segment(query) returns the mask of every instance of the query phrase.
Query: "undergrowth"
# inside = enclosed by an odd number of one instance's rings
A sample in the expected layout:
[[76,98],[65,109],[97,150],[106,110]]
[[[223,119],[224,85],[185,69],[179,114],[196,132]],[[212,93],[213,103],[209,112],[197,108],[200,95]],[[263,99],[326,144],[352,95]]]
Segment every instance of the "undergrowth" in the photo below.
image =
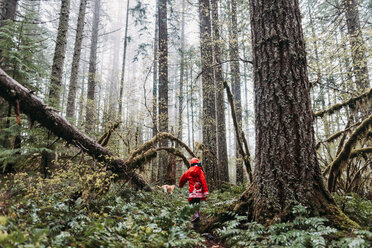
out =
[[[172,195],[158,191],[151,193],[130,190],[128,186],[120,182],[114,182],[115,176],[98,164],[93,166],[71,164],[58,171],[48,179],[43,179],[36,175],[21,173],[1,179],[0,192],[0,202],[8,201],[7,207],[0,219],[0,247],[147,247],[204,247],[204,236],[194,231],[190,222],[191,217],[195,210],[195,206],[190,206],[187,202],[188,188],[176,189]],[[235,217],[221,226],[213,235],[225,242],[226,247],[369,247],[372,235],[370,231],[355,230],[350,233],[343,233],[328,226],[325,219],[309,217],[305,208],[299,205],[293,210],[297,217],[294,221],[265,227],[257,223],[247,223],[246,217],[230,214]],[[222,190],[213,192],[207,201],[201,204],[202,218],[226,211],[226,207],[235,202],[244,190],[244,186],[227,186]],[[369,223],[371,202],[366,202],[353,196],[343,199],[344,207],[354,214],[354,219]],[[359,217],[357,211],[363,209]]]

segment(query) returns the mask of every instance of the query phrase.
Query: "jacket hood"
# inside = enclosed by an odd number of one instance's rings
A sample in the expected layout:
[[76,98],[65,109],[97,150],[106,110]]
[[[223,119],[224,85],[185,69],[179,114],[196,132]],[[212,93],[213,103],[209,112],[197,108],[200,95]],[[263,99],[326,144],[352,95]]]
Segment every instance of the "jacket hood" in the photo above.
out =
[[198,176],[201,170],[201,167],[199,166],[192,166],[191,168],[190,166],[189,172],[190,170],[190,174],[193,178],[194,177]]

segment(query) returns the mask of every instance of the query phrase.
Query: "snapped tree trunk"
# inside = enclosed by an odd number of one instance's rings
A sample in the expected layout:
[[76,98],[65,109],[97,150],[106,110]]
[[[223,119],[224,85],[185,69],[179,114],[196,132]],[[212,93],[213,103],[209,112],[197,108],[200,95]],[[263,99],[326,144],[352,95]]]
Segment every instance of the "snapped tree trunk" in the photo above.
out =
[[213,35],[214,59],[214,63],[217,65],[214,69],[215,82],[216,90],[216,104],[217,136],[217,146],[218,162],[217,162],[220,174],[219,177],[221,181],[225,183],[229,183],[229,175],[228,160],[227,151],[226,132],[225,109],[225,103],[223,79],[223,74],[221,59],[222,54],[221,51],[221,47],[220,28],[218,10],[218,0],[212,0],[212,13]]
[[217,154],[216,115],[215,88],[213,80],[213,69],[210,65],[210,62],[213,61],[213,52],[211,31],[210,8],[210,4],[209,0],[199,0],[200,37],[201,61],[203,74],[202,75],[202,94],[203,98],[202,119],[202,125],[203,143],[206,147],[206,152],[203,154],[203,162],[206,173],[206,179],[210,188],[214,189],[219,187],[219,174],[217,164]]
[[131,181],[139,187],[151,191],[151,189],[147,182],[139,175],[134,172],[133,170],[137,164],[128,162],[117,158],[108,150],[83,133],[73,126],[61,116],[56,113],[54,109],[45,104],[33,94],[33,92],[23,86],[10,77],[0,68],[0,95],[11,104],[15,106],[18,102],[22,112],[29,116],[32,121],[37,121],[55,135],[62,138],[71,144],[81,149],[99,161],[106,163],[109,169],[116,173],[123,175],[123,177]]
[[345,227],[345,224],[354,227],[358,225],[348,219],[339,209],[324,184],[317,158],[314,141],[313,121],[310,98],[310,85],[308,81],[304,38],[302,33],[301,18],[298,1],[274,1],[250,0],[252,31],[256,126],[256,141],[255,168],[253,184],[243,195],[234,210],[249,213],[249,217],[259,222],[267,223],[286,220],[292,217],[291,209],[298,204],[306,206],[311,215],[319,215],[326,216],[333,224]]
[[67,102],[66,117],[73,118],[75,114],[76,89],[77,81],[78,78],[80,61],[82,45],[85,20],[86,8],[87,4],[87,0],[81,0],[80,3],[77,25],[75,41],[74,52],[71,70],[68,98]]
[[93,18],[93,22],[91,39],[90,56],[89,61],[88,84],[87,94],[86,113],[85,132],[90,133],[95,126],[94,124],[96,120],[95,113],[96,112],[95,105],[95,90],[97,82],[96,72],[97,58],[97,53],[98,37],[100,17],[101,0],[96,0],[95,2]]

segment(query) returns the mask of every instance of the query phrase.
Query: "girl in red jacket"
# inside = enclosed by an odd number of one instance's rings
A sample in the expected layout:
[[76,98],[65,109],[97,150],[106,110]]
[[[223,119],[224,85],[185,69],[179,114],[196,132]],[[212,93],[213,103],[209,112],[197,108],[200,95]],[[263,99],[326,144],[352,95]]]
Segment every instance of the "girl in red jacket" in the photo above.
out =
[[[182,188],[188,180],[189,184],[189,196],[188,200],[190,204],[200,203],[201,200],[205,200],[209,193],[208,191],[207,184],[205,179],[205,175],[201,168],[201,164],[198,158],[192,158],[190,162],[191,166],[182,176],[179,183],[179,187]],[[200,216],[200,212],[198,209],[197,211],[194,215],[192,221],[196,221],[199,220]]]

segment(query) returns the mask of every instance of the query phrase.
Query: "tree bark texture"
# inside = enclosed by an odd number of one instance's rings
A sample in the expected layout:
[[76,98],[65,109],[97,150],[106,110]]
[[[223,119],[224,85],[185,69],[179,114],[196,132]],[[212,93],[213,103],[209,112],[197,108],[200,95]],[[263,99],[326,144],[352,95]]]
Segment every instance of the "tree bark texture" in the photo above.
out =
[[95,119],[95,111],[96,113],[95,104],[95,90],[97,82],[96,72],[97,60],[97,55],[98,37],[100,17],[101,0],[96,0],[95,2],[93,18],[93,22],[91,40],[88,77],[87,101],[86,106],[86,113],[85,132],[90,133],[95,126],[94,124],[96,120]]
[[73,126],[61,116],[56,113],[54,109],[46,105],[29,90],[11,78],[0,68],[0,95],[11,104],[15,106],[19,101],[20,110],[31,118],[32,121],[38,121],[43,126],[52,132],[57,136],[62,138],[69,143],[81,149],[99,161],[106,163],[109,169],[116,173],[124,175],[126,179],[130,179],[138,186],[147,190],[151,190],[150,186],[147,183],[141,176],[133,172],[133,164],[132,163],[130,169],[127,162],[121,159],[117,159],[110,151],[97,143],[92,139]]
[[182,139],[183,129],[183,123],[182,119],[183,115],[183,107],[184,97],[183,93],[184,82],[185,62],[185,11],[185,0],[182,0],[182,10],[181,31],[181,53],[180,70],[180,74],[179,95],[179,106],[178,110],[179,114],[178,121],[178,129],[177,134],[178,132],[178,138]]
[[66,48],[67,40],[67,36],[68,26],[70,11],[70,0],[62,0],[61,3],[58,31],[53,61],[51,76],[51,81],[49,91],[49,104],[55,108],[59,108],[60,89],[62,84],[62,79]]
[[119,103],[119,118],[120,120],[122,116],[122,112],[123,94],[124,87],[125,71],[127,45],[127,41],[128,37],[127,38],[128,28],[129,10],[129,6],[130,0],[127,0],[127,4],[126,21],[125,31],[124,40],[123,56],[122,67],[120,84]]
[[[158,114],[159,120],[159,132],[168,132],[168,68],[168,43],[167,20],[167,0],[159,0],[158,12],[159,36],[159,100],[158,107],[159,109]],[[168,156],[166,152],[162,152],[160,155],[159,164],[159,172],[158,174],[160,182],[163,182],[166,175],[166,171],[168,166]],[[159,146],[165,147],[169,146],[167,140],[163,140]]]
[[222,63],[221,58],[222,54],[221,49],[221,45],[220,28],[218,10],[218,0],[212,0],[212,13],[213,35],[214,59],[214,64],[218,65],[214,68],[214,72],[216,91],[216,110],[217,132],[217,146],[218,162],[217,162],[220,173],[219,177],[221,181],[225,183],[229,183],[229,176],[228,159],[227,152],[226,131],[225,108],[225,101],[224,92]]
[[217,164],[217,156],[216,113],[215,92],[215,88],[213,80],[213,68],[209,66],[212,60],[213,62],[213,52],[211,30],[210,8],[210,4],[209,0],[199,0],[200,35],[201,62],[203,74],[202,75],[202,92],[203,98],[202,121],[203,144],[206,146],[207,150],[203,155],[203,162],[209,187],[212,189],[218,188],[219,179],[218,176],[219,174]]
[[[241,96],[240,75],[239,58],[238,35],[237,9],[237,0],[231,0],[231,29],[229,33],[230,58],[231,60],[230,67],[231,65],[232,90],[232,94],[234,95],[236,115],[237,120],[238,124],[239,130],[242,130],[242,111]],[[239,184],[243,183],[244,179],[243,161],[241,156],[239,152],[238,142],[235,138],[236,149],[235,153],[236,157],[236,183]],[[238,132],[241,133],[241,131]]]
[[73,118],[75,114],[76,89],[78,77],[81,54],[84,27],[87,2],[87,0],[81,0],[80,3],[78,18],[77,25],[75,41],[74,52],[72,63],[70,80],[68,97],[67,104],[66,117]]
[[[158,14],[156,11],[155,18],[156,19],[155,26],[154,43],[153,74],[153,89],[152,94],[153,92],[152,107],[152,135],[153,137],[157,135],[158,133],[158,32],[159,34],[158,27]],[[159,164],[157,159],[155,160],[154,160],[152,164],[151,181],[154,182],[157,180],[158,172],[158,168]],[[158,9],[158,0],[156,0],[156,9]]]
[[357,89],[363,91],[369,88],[370,86],[368,74],[367,59],[366,55],[367,53],[361,30],[357,0],[344,0],[344,6],[347,26],[349,39],[351,47],[351,50],[354,73],[356,80]]
[[301,18],[298,1],[290,0],[274,1],[250,0],[250,9],[252,28],[252,38],[254,73],[256,139],[255,170],[252,188],[253,218],[259,222],[280,221],[290,218],[292,207],[300,203],[307,207],[312,215],[341,216],[339,209],[336,207],[333,199],[324,185],[315,150],[312,112],[310,98],[310,85],[308,81],[304,38],[302,33]]

